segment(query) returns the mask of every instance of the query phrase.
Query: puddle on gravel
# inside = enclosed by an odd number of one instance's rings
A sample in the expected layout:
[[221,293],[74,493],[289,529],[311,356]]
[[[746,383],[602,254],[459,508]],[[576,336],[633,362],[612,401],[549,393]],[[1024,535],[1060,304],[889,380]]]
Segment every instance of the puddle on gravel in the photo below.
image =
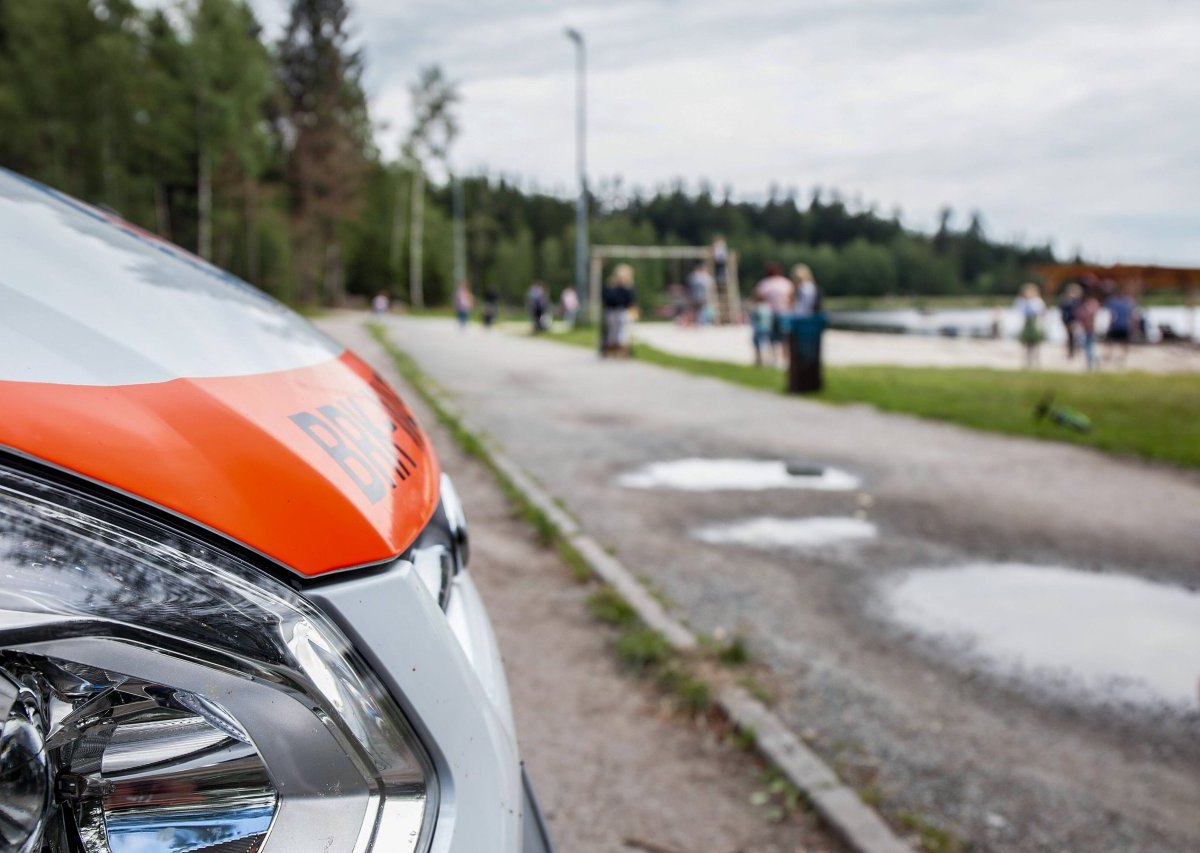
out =
[[[819,466],[797,473],[789,473],[789,462],[777,460],[687,458],[673,461],[652,463],[634,471],[619,476],[617,482],[620,486],[642,489],[668,489],[686,491],[714,491],[788,489],[807,489],[831,491],[843,491],[857,489],[861,483],[859,478],[843,470]],[[794,462],[790,466],[794,470],[798,470]]]
[[791,518],[763,517],[702,527],[693,531],[693,536],[702,541],[714,544],[729,544],[761,549],[811,549],[873,539],[878,533],[876,526],[868,521],[847,517],[829,517]]
[[1166,704],[1194,709],[1200,701],[1200,594],[1129,575],[1093,573],[1063,568],[1013,564],[978,564],[955,569],[914,570],[887,589],[887,605],[893,618],[918,632],[953,641],[966,641],[968,651],[979,654],[999,671],[1045,684],[1048,678],[1093,695],[1145,705]]

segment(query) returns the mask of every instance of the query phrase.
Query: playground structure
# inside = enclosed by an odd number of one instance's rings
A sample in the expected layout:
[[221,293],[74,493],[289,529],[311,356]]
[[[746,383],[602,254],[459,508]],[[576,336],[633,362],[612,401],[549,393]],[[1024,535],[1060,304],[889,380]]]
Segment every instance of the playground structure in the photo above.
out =
[[722,280],[716,280],[713,247],[596,245],[592,247],[590,254],[589,295],[589,317],[594,320],[600,316],[600,301],[605,260],[669,260],[702,261],[712,280],[708,301],[715,309],[717,322],[723,324],[741,322],[741,306],[737,272],[737,252],[728,251],[725,275]]

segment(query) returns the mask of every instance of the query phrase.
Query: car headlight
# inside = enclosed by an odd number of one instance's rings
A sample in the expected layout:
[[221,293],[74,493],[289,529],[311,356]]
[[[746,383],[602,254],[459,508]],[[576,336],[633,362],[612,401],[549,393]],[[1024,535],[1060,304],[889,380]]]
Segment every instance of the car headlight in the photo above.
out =
[[134,853],[151,850],[291,853],[295,851],[410,851],[426,849],[432,832],[437,786],[431,762],[395,704],[334,624],[293,591],[251,563],[149,517],[32,473],[0,469],[0,851]]

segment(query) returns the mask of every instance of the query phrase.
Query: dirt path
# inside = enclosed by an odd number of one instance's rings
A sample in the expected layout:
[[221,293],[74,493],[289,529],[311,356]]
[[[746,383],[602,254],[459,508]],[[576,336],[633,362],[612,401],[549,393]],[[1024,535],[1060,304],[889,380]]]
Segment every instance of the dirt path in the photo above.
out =
[[[466,506],[472,533],[472,574],[487,603],[506,664],[522,750],[557,847],[563,853],[651,850],[684,853],[790,853],[838,849],[801,814],[775,824],[749,798],[764,786],[758,762],[726,742],[724,736],[680,716],[654,689],[619,672],[607,647],[608,631],[589,617],[584,604],[591,587],[576,582],[557,554],[538,543],[527,524],[516,519],[492,476],[478,461],[464,455],[413,391],[404,395],[432,437],[445,469],[451,473]],[[405,387],[382,351],[362,330],[357,320],[323,322],[324,328],[353,348],[399,388]],[[646,841],[647,847],[628,846],[627,839]]]
[[[449,321],[390,318],[389,332],[513,458],[560,498],[591,534],[665,593],[694,632],[742,632],[756,659],[772,668],[781,689],[776,710],[822,757],[900,822],[921,814],[984,850],[1200,850],[1200,708],[1127,708],[1119,703],[1085,701],[1035,659],[1022,671],[994,672],[958,645],[924,640],[918,626],[895,624],[885,602],[895,584],[922,570],[956,572],[973,563],[1014,564],[1138,578],[1184,591],[1200,584],[1199,480],[1194,473],[1124,460],[1080,448],[993,435],[858,407],[833,407],[761,392],[636,362],[602,363],[588,350],[471,328],[461,334]],[[705,476],[716,459],[801,460],[840,468],[862,481],[850,491],[767,488],[761,491],[679,490],[629,487],[621,478],[649,464],[696,457]],[[759,549],[703,540],[696,528],[774,519],[807,520],[830,517],[869,520],[879,533],[867,541],[799,550]],[[1079,616],[1079,629],[1055,643],[1096,649],[1115,636],[1134,648],[1147,634],[1122,623],[1123,610],[1089,618],[1068,605],[1064,615]],[[1200,670],[1194,647],[1177,645],[1163,653]],[[1012,633],[1026,628],[1020,616],[1010,622]]]

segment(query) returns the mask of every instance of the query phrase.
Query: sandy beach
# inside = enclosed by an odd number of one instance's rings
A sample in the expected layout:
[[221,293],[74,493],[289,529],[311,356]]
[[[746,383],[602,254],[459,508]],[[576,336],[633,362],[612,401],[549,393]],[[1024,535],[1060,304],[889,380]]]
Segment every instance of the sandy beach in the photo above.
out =
[[[1022,345],[1014,340],[992,340],[829,330],[824,334],[823,351],[825,362],[830,365],[887,365],[917,367],[976,367],[1007,370],[1024,369]],[[678,355],[744,364],[754,362],[749,328],[745,326],[682,327],[667,323],[642,323],[635,326],[634,339]],[[1168,373],[1200,371],[1200,347],[1182,344],[1157,344],[1131,347],[1127,359],[1110,361],[1106,347],[1101,343],[1102,370]],[[1054,371],[1085,372],[1085,364],[1081,352],[1069,361],[1062,343],[1046,343],[1040,349],[1041,369]]]

